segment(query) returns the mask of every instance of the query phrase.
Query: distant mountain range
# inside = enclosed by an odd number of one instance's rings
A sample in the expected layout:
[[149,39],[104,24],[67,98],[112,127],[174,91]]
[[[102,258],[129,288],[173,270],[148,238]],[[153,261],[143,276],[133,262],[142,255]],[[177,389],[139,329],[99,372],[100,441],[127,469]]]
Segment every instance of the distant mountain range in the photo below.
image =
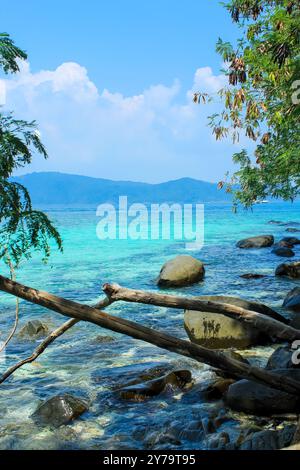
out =
[[36,172],[13,178],[13,180],[24,185],[30,192],[33,203],[40,204],[98,204],[106,202],[114,203],[118,202],[119,196],[128,196],[128,202],[155,203],[160,203],[164,202],[171,203],[175,202],[182,203],[197,203],[230,201],[231,197],[223,190],[218,190],[216,184],[189,178],[182,178],[177,180],[156,184],[126,181],[115,181],[106,179],[53,172]]

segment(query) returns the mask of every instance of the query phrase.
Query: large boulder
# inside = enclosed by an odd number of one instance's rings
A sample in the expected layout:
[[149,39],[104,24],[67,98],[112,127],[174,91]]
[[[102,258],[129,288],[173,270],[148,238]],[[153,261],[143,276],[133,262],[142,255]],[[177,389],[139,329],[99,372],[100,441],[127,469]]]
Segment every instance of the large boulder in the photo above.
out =
[[296,261],[288,263],[283,263],[278,266],[275,271],[275,275],[278,276],[285,276],[293,279],[297,279],[300,278],[300,261]]
[[180,255],[169,261],[165,263],[161,269],[157,282],[158,286],[163,287],[178,287],[187,286],[200,281],[203,280],[205,272],[204,266],[202,262],[188,255]]
[[36,423],[40,425],[54,427],[58,427],[62,425],[65,425],[74,420],[85,412],[88,408],[87,404],[80,399],[73,396],[69,394],[65,394],[52,397],[41,404],[37,409],[31,416]]
[[241,240],[237,242],[236,246],[239,248],[247,249],[252,248],[258,248],[269,247],[273,245],[274,243],[274,237],[271,235],[260,235],[262,236],[257,236],[244,239]]
[[[187,333],[191,341],[209,348],[215,349],[232,348],[244,349],[250,346],[258,344],[264,344],[268,341],[268,337],[253,327],[228,317],[224,315],[215,313],[186,310],[184,314],[184,325]],[[200,300],[231,304],[249,310],[261,313],[284,323],[288,323],[286,319],[270,308],[263,304],[234,297],[226,296],[199,296],[198,299]]]
[[283,305],[284,308],[290,309],[297,312],[300,312],[300,287],[296,287],[289,292],[284,300]]
[[295,354],[295,349],[292,349],[287,345],[283,346],[279,346],[272,354],[269,358],[266,367],[266,369],[278,369],[299,368],[300,364],[295,363],[293,360],[293,354]]
[[[229,388],[225,398],[227,405],[234,410],[257,415],[269,415],[281,413],[298,412],[300,411],[300,396],[292,395],[249,380],[243,379],[231,385]],[[291,378],[300,382],[300,369],[275,369],[273,372],[285,377]]]

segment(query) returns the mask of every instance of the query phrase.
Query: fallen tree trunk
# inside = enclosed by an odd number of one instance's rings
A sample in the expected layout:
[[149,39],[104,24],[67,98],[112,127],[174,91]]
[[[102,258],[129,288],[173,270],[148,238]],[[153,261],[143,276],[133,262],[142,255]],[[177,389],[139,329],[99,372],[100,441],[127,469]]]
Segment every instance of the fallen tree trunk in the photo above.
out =
[[199,362],[208,364],[240,377],[244,377],[289,393],[299,395],[300,391],[300,382],[273,373],[256,367],[253,367],[233,359],[218,351],[210,350],[187,341],[179,339],[161,332],[115,316],[106,313],[89,306],[72,301],[50,294],[46,292],[37,290],[13,281],[0,275],[0,290],[16,296],[28,301],[45,307],[66,316],[89,322],[110,330],[130,336],[136,339],[144,341],[167,350],[193,359]]
[[195,298],[184,297],[130,289],[122,287],[117,284],[104,284],[103,290],[111,301],[123,301],[147,304],[172,308],[186,309],[204,312],[210,312],[227,316],[233,319],[247,324],[254,327],[272,337],[292,342],[300,339],[300,331],[279,321],[257,312],[250,311],[240,307],[229,304],[202,300]]

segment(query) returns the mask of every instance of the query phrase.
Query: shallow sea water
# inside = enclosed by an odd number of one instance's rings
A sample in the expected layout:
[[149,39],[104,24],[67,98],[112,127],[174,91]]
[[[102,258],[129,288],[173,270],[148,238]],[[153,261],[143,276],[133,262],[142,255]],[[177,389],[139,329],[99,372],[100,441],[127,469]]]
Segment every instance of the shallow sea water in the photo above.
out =
[[[173,367],[190,369],[196,385],[207,381],[214,376],[209,367],[136,340],[88,324],[80,323],[56,341],[35,363],[24,367],[0,387],[0,449],[105,449],[162,448],[191,449],[206,448],[209,443],[194,432],[186,432],[191,422],[201,421],[217,411],[219,404],[214,402],[201,402],[193,400],[192,395],[170,392],[144,402],[128,402],[117,397],[111,388],[125,377],[161,363],[171,363]],[[229,204],[206,204],[205,209],[205,245],[201,251],[187,252],[183,243],[176,241],[101,241],[96,236],[97,218],[93,207],[66,208],[62,207],[46,208],[60,230],[64,240],[64,254],[54,253],[46,267],[37,258],[23,265],[18,274],[18,280],[26,284],[76,301],[92,304],[102,298],[101,287],[104,282],[114,282],[133,288],[156,290],[155,280],[163,263],[178,254],[191,254],[206,263],[206,276],[204,282],[186,288],[169,290],[169,292],[185,295],[231,295],[261,301],[287,316],[281,307],[284,296],[300,282],[274,277],[274,269],[284,260],[272,254],[270,249],[252,250],[238,250],[234,243],[241,238],[262,234],[273,234],[277,240],[290,234],[285,231],[286,227],[268,224],[269,219],[300,222],[300,204],[271,203],[257,206],[253,212],[240,211],[237,215],[233,214]],[[66,391],[89,401],[89,411],[70,425],[55,429],[36,427],[30,417],[42,400]],[[108,308],[109,312],[182,338],[187,339],[183,324],[183,311],[117,302]],[[41,340],[25,341],[16,336],[0,359],[0,373],[18,360],[27,356]],[[66,320],[58,314],[22,301],[20,305],[20,328],[30,319],[39,318],[54,328]],[[0,340],[4,339],[14,320],[14,299],[1,292]],[[243,355],[255,363],[264,365],[274,346],[243,351]],[[233,436],[242,426],[251,426],[251,418],[235,414],[232,423],[227,423]],[[248,272],[259,272],[267,276],[257,280],[243,280],[240,275]],[[102,343],[99,338],[102,334],[110,336],[112,341]],[[300,248],[296,247],[296,259],[300,259]]]

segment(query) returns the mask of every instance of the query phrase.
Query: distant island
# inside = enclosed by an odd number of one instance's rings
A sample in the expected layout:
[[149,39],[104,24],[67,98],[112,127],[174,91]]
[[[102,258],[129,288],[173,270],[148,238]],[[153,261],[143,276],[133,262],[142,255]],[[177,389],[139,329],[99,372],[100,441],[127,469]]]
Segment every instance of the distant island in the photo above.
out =
[[54,172],[36,172],[12,178],[12,180],[25,186],[30,192],[33,203],[38,204],[99,204],[104,202],[117,203],[119,196],[128,195],[128,202],[157,203],[196,203],[219,202],[227,202],[231,200],[231,196],[223,190],[218,190],[217,184],[189,178],[183,178],[176,180],[155,184],[127,181],[115,181],[106,179],[98,178]]

